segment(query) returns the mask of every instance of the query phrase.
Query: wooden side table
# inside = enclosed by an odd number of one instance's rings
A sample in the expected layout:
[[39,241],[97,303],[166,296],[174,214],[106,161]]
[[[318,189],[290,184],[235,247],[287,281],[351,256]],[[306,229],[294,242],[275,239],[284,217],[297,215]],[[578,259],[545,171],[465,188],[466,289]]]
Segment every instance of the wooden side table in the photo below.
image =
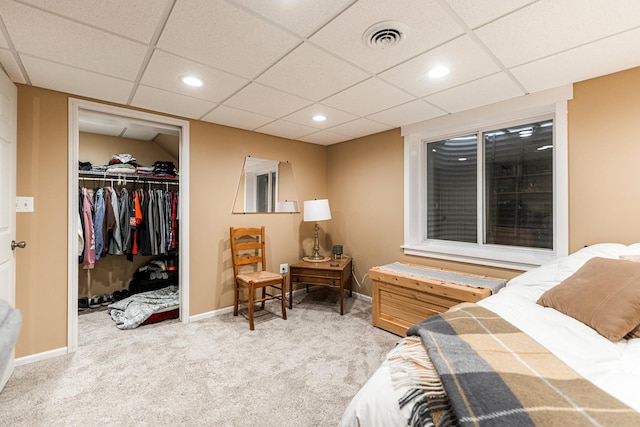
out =
[[352,267],[352,262],[351,258],[344,258],[340,259],[315,263],[301,260],[290,265],[289,307],[292,310],[293,292],[294,286],[299,284],[310,285],[319,285],[339,288],[340,294],[340,314],[343,315],[344,309],[344,288],[348,285],[351,297],[353,294],[352,288],[353,288],[351,275]]

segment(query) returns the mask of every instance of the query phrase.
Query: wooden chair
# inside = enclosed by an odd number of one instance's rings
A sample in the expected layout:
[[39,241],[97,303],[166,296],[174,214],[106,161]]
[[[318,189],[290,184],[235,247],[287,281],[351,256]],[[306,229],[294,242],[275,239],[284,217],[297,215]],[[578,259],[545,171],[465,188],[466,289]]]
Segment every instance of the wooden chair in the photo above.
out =
[[[263,310],[267,301],[273,299],[281,299],[282,318],[286,320],[286,275],[266,271],[265,226],[260,228],[236,228],[230,227],[230,237],[234,274],[234,316],[238,315],[239,304],[245,305],[248,309],[250,330],[254,330],[254,304],[260,301]],[[267,287],[278,289],[280,293],[272,294],[266,293]],[[255,289],[262,289],[262,298],[255,299]],[[246,271],[246,265],[253,265],[253,271]],[[247,300],[240,300],[240,294],[245,296]]]

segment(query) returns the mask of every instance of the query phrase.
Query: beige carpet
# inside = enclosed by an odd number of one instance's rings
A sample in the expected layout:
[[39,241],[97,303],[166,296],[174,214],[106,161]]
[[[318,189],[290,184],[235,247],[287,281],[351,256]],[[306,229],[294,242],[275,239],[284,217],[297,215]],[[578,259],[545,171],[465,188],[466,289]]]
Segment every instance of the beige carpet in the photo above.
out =
[[348,402],[374,371],[399,337],[371,326],[371,305],[362,299],[345,298],[345,315],[339,316],[338,292],[320,287],[308,294],[300,293],[295,297],[293,310],[288,310],[288,320],[281,320],[278,304],[267,304],[269,312],[256,319],[256,331],[250,332],[246,317],[227,314],[184,325],[174,320],[127,331],[118,330],[105,310],[79,315],[80,343],[77,353],[18,367],[0,396],[0,426],[81,426],[86,425],[147,426],[179,425],[208,426],[336,426]]

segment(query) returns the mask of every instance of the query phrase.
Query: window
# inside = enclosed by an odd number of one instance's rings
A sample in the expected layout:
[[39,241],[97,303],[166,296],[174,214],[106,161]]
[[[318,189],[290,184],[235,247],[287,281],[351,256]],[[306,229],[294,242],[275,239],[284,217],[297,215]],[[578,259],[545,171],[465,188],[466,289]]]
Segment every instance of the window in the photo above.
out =
[[568,240],[567,127],[566,102],[571,96],[571,89],[560,89],[539,96],[530,95],[511,102],[503,109],[495,105],[406,127],[402,131],[405,141],[405,242],[403,246],[405,254],[422,256],[522,270],[526,270],[567,254]]

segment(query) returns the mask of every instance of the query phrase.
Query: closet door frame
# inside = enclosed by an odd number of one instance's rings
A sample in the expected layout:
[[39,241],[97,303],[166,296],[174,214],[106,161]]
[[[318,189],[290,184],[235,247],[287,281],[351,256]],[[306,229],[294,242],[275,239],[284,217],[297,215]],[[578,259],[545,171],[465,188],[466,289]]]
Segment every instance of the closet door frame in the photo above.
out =
[[123,117],[138,123],[146,123],[169,129],[178,129],[180,138],[179,159],[180,165],[179,188],[180,194],[178,215],[180,219],[179,236],[179,248],[180,322],[189,324],[189,211],[189,121],[179,119],[70,97],[68,108],[68,136],[69,142],[68,151],[69,155],[68,178],[68,318],[67,345],[67,353],[75,352],[78,347],[78,242],[77,236],[78,222],[78,199],[77,195],[78,181],[79,141],[79,120],[81,113],[98,114]]

